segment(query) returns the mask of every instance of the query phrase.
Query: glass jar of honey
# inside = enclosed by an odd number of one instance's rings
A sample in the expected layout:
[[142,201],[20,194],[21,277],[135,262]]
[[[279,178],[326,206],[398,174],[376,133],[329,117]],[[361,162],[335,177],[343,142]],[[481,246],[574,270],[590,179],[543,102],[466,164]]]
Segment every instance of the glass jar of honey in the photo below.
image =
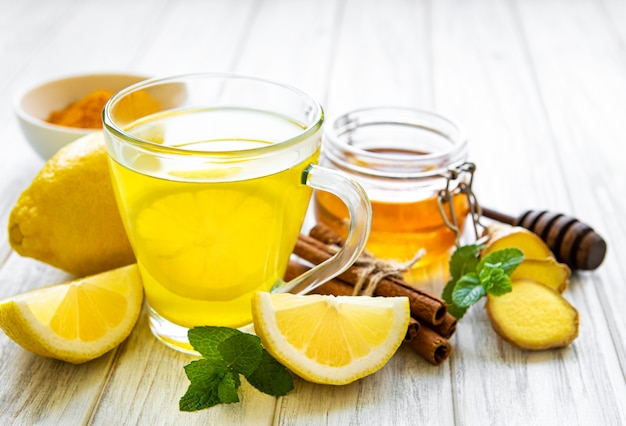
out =
[[[446,282],[448,275],[448,259],[470,210],[470,203],[466,188],[473,172],[465,174],[468,143],[464,132],[458,124],[433,112],[408,108],[380,107],[353,111],[339,117],[326,134],[323,142],[321,164],[341,171],[351,176],[363,186],[371,201],[373,214],[371,231],[366,249],[377,258],[403,263],[411,261],[422,249],[424,254],[404,275],[406,281],[414,284]],[[325,224],[341,235],[345,235],[344,225],[349,215],[343,203],[331,194],[319,192],[315,194],[314,209],[316,221]]]

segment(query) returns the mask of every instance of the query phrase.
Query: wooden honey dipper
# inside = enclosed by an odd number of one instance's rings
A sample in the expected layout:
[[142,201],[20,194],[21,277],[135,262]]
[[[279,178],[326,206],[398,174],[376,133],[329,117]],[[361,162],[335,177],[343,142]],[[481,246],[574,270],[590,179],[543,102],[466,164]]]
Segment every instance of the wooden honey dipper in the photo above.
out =
[[605,240],[589,226],[574,218],[558,213],[545,211],[529,210],[516,217],[511,216],[486,208],[482,208],[482,214],[486,217],[504,223],[525,228],[537,234],[550,248],[558,261],[566,264],[573,270],[594,270],[603,262],[607,247]]

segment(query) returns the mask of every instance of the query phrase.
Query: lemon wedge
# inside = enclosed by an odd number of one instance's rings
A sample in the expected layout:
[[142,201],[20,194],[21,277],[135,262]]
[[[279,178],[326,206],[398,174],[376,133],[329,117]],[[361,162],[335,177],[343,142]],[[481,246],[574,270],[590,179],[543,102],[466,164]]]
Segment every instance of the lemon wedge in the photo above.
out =
[[404,339],[410,318],[410,309],[407,297],[388,297],[343,296],[276,294],[258,292],[253,296],[252,309],[255,331],[270,354],[293,372],[309,382],[338,385],[349,383],[378,371],[394,354]]
[[24,348],[36,354],[78,364],[97,358],[118,345],[130,334],[138,318],[141,308],[143,297],[142,281],[135,264],[69,282],[37,289],[0,301],[0,327],[11,339]]

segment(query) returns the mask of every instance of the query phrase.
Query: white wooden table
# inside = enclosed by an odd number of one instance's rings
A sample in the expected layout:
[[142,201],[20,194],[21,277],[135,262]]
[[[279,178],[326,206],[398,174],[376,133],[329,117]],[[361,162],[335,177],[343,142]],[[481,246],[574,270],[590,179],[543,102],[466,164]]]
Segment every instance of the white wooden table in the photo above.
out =
[[521,351],[503,342],[492,330],[483,307],[475,307],[460,323],[452,340],[454,352],[444,364],[436,368],[403,347],[385,368],[374,375],[345,387],[328,387],[297,380],[295,390],[281,399],[266,396],[244,384],[240,403],[192,413],[178,412],[178,400],[189,385],[182,368],[191,358],[163,347],[150,335],[144,316],[124,345],[97,360],[77,366],[35,356],[21,349],[0,332],[0,424],[134,424],[157,425],[191,424],[474,425],[626,425],[626,271],[625,178],[626,108],[626,1],[622,0],[384,0],[85,0],[0,0],[0,223],[0,298],[70,278],[67,274],[12,252],[7,242],[6,220],[13,204],[43,164],[23,139],[10,106],[16,89],[50,77],[84,72],[128,71],[156,76],[201,71],[229,71],[260,76],[291,83],[318,98],[332,117],[353,108],[381,105],[412,106],[436,110],[463,123],[470,134],[471,159],[478,164],[476,191],[483,204],[514,215],[533,208],[564,212],[585,221],[607,239],[609,248],[604,264],[596,271],[573,274],[566,297],[580,312],[580,337],[567,349],[534,353]]

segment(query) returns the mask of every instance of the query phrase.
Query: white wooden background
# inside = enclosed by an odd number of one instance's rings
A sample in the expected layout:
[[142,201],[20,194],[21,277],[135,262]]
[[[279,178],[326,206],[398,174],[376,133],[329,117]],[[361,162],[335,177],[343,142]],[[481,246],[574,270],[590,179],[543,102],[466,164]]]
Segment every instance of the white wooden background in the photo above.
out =
[[403,347],[381,372],[345,387],[327,387],[298,380],[294,392],[277,400],[244,385],[240,403],[192,413],[179,413],[177,404],[188,383],[182,368],[190,359],[163,347],[150,336],[144,317],[124,345],[97,360],[78,367],[28,354],[0,332],[0,424],[136,424],[159,425],[187,424],[476,425],[626,425],[626,269],[625,180],[626,106],[626,0],[301,0],[0,0],[0,223],[0,298],[70,278],[64,273],[12,252],[7,242],[6,221],[16,198],[43,165],[22,137],[10,107],[16,89],[52,77],[83,72],[128,71],[155,76],[200,71],[229,71],[266,77],[295,85],[321,100],[331,118],[351,108],[381,105],[413,106],[434,109],[463,123],[470,134],[471,157],[478,165],[476,189],[482,204],[514,215],[533,208],[564,212],[587,222],[607,239],[610,251],[598,271],[575,274],[565,295],[580,312],[580,337],[567,349],[535,353],[516,350],[494,335],[483,308],[475,307],[461,322],[453,339],[454,353],[442,366],[434,367]]

